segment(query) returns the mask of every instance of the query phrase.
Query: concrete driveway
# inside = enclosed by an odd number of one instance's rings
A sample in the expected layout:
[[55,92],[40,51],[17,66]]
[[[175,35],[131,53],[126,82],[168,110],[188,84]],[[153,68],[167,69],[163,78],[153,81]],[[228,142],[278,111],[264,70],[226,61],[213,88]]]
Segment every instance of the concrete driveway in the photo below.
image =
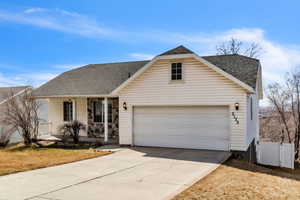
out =
[[151,200],[168,199],[180,192],[216,168],[222,162],[228,158],[229,153],[225,152],[194,150],[155,148],[125,148],[113,154],[93,159],[52,167],[14,174],[0,177],[0,200],[17,200],[21,199],[44,200],[100,200],[110,199]]

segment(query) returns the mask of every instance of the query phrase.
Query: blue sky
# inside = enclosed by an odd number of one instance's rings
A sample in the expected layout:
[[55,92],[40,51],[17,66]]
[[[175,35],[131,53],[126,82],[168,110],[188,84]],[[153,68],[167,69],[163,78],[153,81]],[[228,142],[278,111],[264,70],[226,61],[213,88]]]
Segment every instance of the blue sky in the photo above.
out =
[[280,79],[284,73],[292,67],[300,65],[300,27],[299,23],[300,15],[299,9],[300,1],[228,1],[213,0],[205,1],[182,1],[176,0],[154,1],[130,0],[126,1],[72,0],[47,1],[35,0],[1,0],[0,5],[0,34],[1,38],[0,53],[0,86],[6,86],[30,84],[36,87],[62,72],[85,64],[149,59],[155,55],[182,44],[201,55],[212,55],[216,53],[215,46],[233,37],[240,39],[245,43],[258,42],[265,51],[260,57],[262,64],[265,83]]

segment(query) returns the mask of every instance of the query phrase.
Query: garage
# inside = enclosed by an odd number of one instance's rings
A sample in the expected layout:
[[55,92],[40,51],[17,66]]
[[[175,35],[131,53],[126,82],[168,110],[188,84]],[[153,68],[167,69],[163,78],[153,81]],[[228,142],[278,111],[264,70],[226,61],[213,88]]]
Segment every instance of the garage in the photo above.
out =
[[228,106],[135,106],[133,112],[133,139],[134,145],[139,146],[168,147],[194,149],[203,149],[228,151],[230,146],[230,133],[229,113]]

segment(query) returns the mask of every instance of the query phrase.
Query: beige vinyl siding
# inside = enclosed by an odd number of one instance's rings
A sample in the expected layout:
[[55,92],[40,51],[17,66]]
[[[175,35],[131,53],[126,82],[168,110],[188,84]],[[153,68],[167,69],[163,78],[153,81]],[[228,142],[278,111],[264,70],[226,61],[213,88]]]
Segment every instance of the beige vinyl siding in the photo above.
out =
[[48,118],[49,116],[49,122],[51,122],[51,131],[53,135],[57,134],[58,127],[62,124],[64,123],[63,118],[63,102],[65,101],[74,100],[76,107],[76,119],[86,124],[87,124],[87,99],[85,98],[50,98],[48,99],[49,105],[49,113]]
[[[247,95],[246,91],[236,84],[193,58],[188,59],[174,60],[158,60],[149,68],[119,92],[120,110],[119,120],[120,126],[120,144],[132,144],[132,138],[133,106],[150,105],[224,105],[229,106],[230,112],[230,125],[231,133],[230,140],[231,150],[245,150],[247,146],[246,137],[246,121]],[[184,81],[174,82],[170,81],[170,66],[172,62],[183,62]],[[233,111],[239,120],[239,124],[236,123],[231,115]],[[240,109],[235,111],[234,105],[237,101],[240,105]],[[123,102],[127,103],[128,110],[123,109]],[[153,131],[155,131],[155,127],[153,127]]]

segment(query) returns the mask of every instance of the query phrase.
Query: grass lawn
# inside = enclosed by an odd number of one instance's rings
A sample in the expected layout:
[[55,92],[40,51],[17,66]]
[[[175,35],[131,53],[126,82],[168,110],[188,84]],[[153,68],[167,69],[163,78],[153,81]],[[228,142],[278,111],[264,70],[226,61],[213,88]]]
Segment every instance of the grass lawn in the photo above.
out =
[[199,199],[203,200],[218,199],[227,200],[231,199],[244,200],[255,200],[274,199],[278,200],[285,199],[300,199],[300,169],[292,170],[276,168],[268,168],[235,160],[229,160],[222,165],[209,175],[175,197],[173,200],[194,200]]
[[0,176],[18,172],[47,167],[86,159],[93,158],[109,154],[112,152],[106,151],[95,151],[91,149],[85,148],[74,148],[72,149],[56,148],[52,146],[38,148],[30,147],[25,147],[22,145],[15,145],[4,149],[0,149]]

